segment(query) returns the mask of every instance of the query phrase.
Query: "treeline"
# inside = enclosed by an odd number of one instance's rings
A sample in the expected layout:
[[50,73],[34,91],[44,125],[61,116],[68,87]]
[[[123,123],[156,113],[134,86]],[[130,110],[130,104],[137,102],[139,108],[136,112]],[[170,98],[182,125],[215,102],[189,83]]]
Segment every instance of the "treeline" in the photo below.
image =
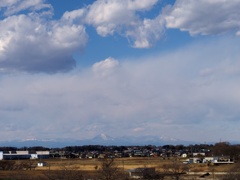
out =
[[129,150],[146,150],[154,152],[158,152],[160,153],[164,151],[165,152],[170,151],[173,153],[177,152],[184,153],[189,153],[187,154],[203,152],[207,154],[205,155],[212,156],[229,156],[235,159],[236,160],[240,159],[240,144],[231,144],[227,142],[218,142],[220,143],[212,144],[203,144],[181,145],[170,145],[156,146],[152,145],[140,146],[111,146],[95,145],[73,146],[68,146],[61,148],[51,148],[39,146],[29,147],[23,147],[19,148],[15,147],[0,147],[0,151],[6,152],[9,151],[16,151],[25,150],[30,152],[37,151],[45,151],[47,150],[51,152],[61,151],[74,153],[87,152],[97,151],[98,152],[121,152]]

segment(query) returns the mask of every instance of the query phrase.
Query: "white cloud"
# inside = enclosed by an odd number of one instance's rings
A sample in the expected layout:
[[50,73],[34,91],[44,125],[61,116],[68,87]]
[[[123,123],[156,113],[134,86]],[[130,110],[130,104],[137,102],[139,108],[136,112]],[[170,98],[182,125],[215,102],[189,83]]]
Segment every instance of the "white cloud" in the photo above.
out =
[[237,33],[240,28],[240,10],[239,12],[240,5],[240,1],[238,0],[226,1],[228,0],[210,0],[212,1],[206,0],[176,0],[175,4],[171,8],[170,6],[165,9],[167,26],[169,28],[178,28],[183,31],[188,31],[191,35],[202,34],[202,35],[217,34],[228,32],[233,32]]
[[161,37],[164,27],[162,19],[159,16],[155,19],[141,19],[137,13],[140,12],[150,10],[159,0],[142,0],[138,1],[134,0],[135,1],[129,0],[98,0],[91,5],[87,8],[86,19],[86,23],[92,25],[96,28],[98,34],[102,36],[113,35],[114,33],[118,33],[129,38],[134,46],[132,47],[141,48],[147,48],[152,46],[155,42],[157,40]]
[[144,131],[144,128],[142,128],[136,127],[138,128],[134,128],[133,131],[134,132],[140,132]]
[[[37,72],[46,72],[51,73],[71,70],[75,65],[75,61],[72,57],[72,53],[79,51],[79,52],[85,47],[88,38],[83,25],[79,25],[64,21],[53,21],[46,17],[45,18],[36,13],[34,14],[20,14],[7,17],[0,21],[0,60],[1,72],[12,72],[16,71]],[[33,1],[36,3],[41,1]]]
[[79,10],[68,11],[63,14],[62,18],[63,20],[73,22],[74,20],[78,20],[82,18],[83,17],[85,13],[85,9],[77,9]]
[[127,1],[128,6],[127,4],[127,6],[129,9],[136,10],[147,10],[151,9],[153,5],[154,5],[159,1],[157,0],[129,0],[131,1]]
[[[127,25],[134,24],[134,21],[139,19],[136,15],[136,11],[141,11],[150,9],[153,5],[157,3],[157,0],[143,0],[139,1],[125,0],[98,0],[88,7],[88,11],[86,19],[87,22],[97,27],[99,27],[107,25],[111,25],[115,28],[120,25]],[[108,34],[102,34],[100,31],[99,34],[103,35],[103,36]],[[116,29],[112,29],[113,32]],[[107,33],[111,33],[111,31]]]
[[118,28],[123,25],[130,25],[133,21],[137,19],[137,18],[134,13],[136,12],[133,10],[128,10],[127,5],[128,1],[124,0],[125,1],[113,0],[99,0],[94,2],[91,6],[89,6],[88,12],[86,18],[86,23],[91,24],[96,27],[97,31],[100,35],[105,36],[110,34],[112,35],[117,29]]
[[[20,138],[26,138],[27,135],[21,132],[27,131],[29,136],[38,138],[52,137],[50,138],[76,137],[87,138],[103,132],[112,136],[132,135],[143,129],[151,135],[162,135],[184,139],[205,141],[218,140],[224,129],[224,134],[231,139],[239,138],[238,128],[239,120],[240,95],[239,90],[240,73],[239,55],[239,41],[222,39],[204,42],[154,57],[146,57],[137,61],[128,60],[120,61],[110,58],[95,64],[90,68],[80,72],[74,71],[70,73],[49,75],[36,74],[31,76],[27,74],[5,75],[1,77],[0,86],[0,98],[2,102],[0,108],[1,123],[4,128],[0,133],[1,136],[6,135],[10,138],[12,133]],[[233,46],[226,46],[229,42]],[[111,72],[103,76],[105,72]]]
[[101,77],[105,77],[111,75],[116,69],[117,66],[118,68],[119,62],[113,58],[110,57],[102,61],[95,63],[92,68],[93,72],[97,75]]
[[0,9],[3,9],[4,13],[5,16],[9,16],[20,12],[26,10],[35,11],[39,11],[43,9],[48,11],[48,14],[52,14],[52,10],[53,10],[52,6],[49,4],[43,3],[46,1],[44,0],[1,0],[0,3]]
[[160,39],[163,36],[164,32],[164,26],[165,22],[161,15],[158,17],[152,20],[150,19],[144,19],[139,25],[132,29],[127,30],[126,35],[129,38],[133,41],[133,47],[138,48],[148,48],[154,45],[156,41]]
[[144,17],[144,13],[141,12],[151,11],[156,4],[159,3],[159,0],[102,0],[97,0],[92,4],[83,9],[75,10],[71,12],[66,12],[63,17],[71,21],[78,21],[82,23],[84,22],[95,27],[98,34],[105,37],[117,33],[128,39],[133,47],[138,48],[148,48],[154,45],[157,41],[161,39],[165,31],[165,28],[177,28],[183,31],[188,31],[191,35],[202,34],[200,35],[219,34],[228,32],[232,32],[239,36],[240,27],[239,22],[240,13],[239,12],[240,4],[238,0],[234,0],[228,3],[226,0],[215,1],[201,0],[197,1],[193,0],[176,0],[173,6],[169,5],[163,8],[163,12],[159,8],[159,14],[154,18],[150,18]]
[[55,46],[59,46],[59,48],[67,50],[70,49],[74,50],[79,48],[80,49],[84,47],[86,43],[87,39],[85,32],[85,28],[83,26],[79,25],[62,25],[56,24],[53,29],[49,34],[51,33],[52,39],[51,39],[55,45]]

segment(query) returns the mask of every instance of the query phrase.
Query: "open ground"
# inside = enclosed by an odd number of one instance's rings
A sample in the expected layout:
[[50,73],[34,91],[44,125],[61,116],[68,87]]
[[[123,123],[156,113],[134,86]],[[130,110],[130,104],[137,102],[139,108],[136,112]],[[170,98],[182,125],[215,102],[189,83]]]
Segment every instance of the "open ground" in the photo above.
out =
[[[56,172],[66,171],[68,170],[80,172],[84,174],[88,173],[94,176],[98,171],[101,167],[101,159],[48,159],[43,161],[46,162],[46,166],[42,167],[38,167],[36,166],[39,160],[19,160],[14,162],[19,163],[25,162],[30,162],[36,167],[26,170],[0,170],[0,179],[4,179],[11,178],[15,176],[21,176],[38,177],[43,180],[47,173]],[[113,159],[117,167],[124,172],[130,169],[137,168],[147,168],[151,167],[156,169],[159,173],[164,172],[164,165],[171,164],[173,161],[173,159],[164,159],[157,157],[136,157],[132,158],[119,158]],[[189,174],[198,176],[200,174],[208,173],[212,174],[216,174],[224,172],[228,172],[234,165],[224,165],[216,166],[204,164],[189,164]]]

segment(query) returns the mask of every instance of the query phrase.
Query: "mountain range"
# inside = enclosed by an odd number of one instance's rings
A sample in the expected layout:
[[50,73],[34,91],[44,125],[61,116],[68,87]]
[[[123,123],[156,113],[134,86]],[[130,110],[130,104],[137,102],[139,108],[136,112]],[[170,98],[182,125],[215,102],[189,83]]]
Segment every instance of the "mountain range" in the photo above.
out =
[[146,136],[135,137],[133,136],[126,136],[114,138],[105,134],[100,134],[90,139],[81,140],[69,139],[56,139],[44,140],[32,139],[24,140],[4,141],[0,141],[0,146],[4,146],[23,147],[27,147],[40,146],[52,148],[57,147],[73,146],[94,145],[101,145],[108,146],[112,145],[119,146],[135,146],[140,145],[138,146],[147,145],[154,145],[158,146],[167,145],[177,145],[182,144],[184,145],[195,144],[198,142],[193,142],[187,141],[171,138],[166,137]]

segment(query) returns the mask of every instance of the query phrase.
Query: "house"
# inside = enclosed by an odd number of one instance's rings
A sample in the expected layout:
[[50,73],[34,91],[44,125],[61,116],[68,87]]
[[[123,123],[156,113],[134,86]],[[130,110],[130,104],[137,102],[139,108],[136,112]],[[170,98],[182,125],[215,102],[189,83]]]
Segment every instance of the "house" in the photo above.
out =
[[38,159],[49,159],[50,155],[50,152],[48,151],[36,151],[36,152]]
[[204,161],[200,158],[194,157],[196,158],[190,158],[188,162],[191,164],[194,163],[202,163]]
[[205,152],[200,152],[196,153],[193,153],[193,157],[204,157],[206,155]]
[[47,163],[45,162],[38,162],[37,166],[40,167],[48,166],[47,165]]
[[218,157],[214,157],[213,163],[214,165],[227,164],[232,164],[235,162],[228,156],[222,156]]
[[99,154],[98,158],[99,158],[103,159],[107,157],[107,155],[105,154]]
[[187,158],[187,153],[182,153],[181,156],[183,158]]
[[31,154],[30,160],[31,159],[38,159],[38,158],[37,154]]
[[216,165],[223,164],[232,164],[235,162],[228,156],[215,156],[213,157],[203,157],[205,158],[198,157],[190,158],[188,161],[188,163],[212,163]]
[[204,163],[209,163],[213,162],[215,158],[213,157],[204,157],[203,162]]
[[133,156],[136,157],[140,157],[144,156],[142,151],[140,150],[134,150],[133,152]]

